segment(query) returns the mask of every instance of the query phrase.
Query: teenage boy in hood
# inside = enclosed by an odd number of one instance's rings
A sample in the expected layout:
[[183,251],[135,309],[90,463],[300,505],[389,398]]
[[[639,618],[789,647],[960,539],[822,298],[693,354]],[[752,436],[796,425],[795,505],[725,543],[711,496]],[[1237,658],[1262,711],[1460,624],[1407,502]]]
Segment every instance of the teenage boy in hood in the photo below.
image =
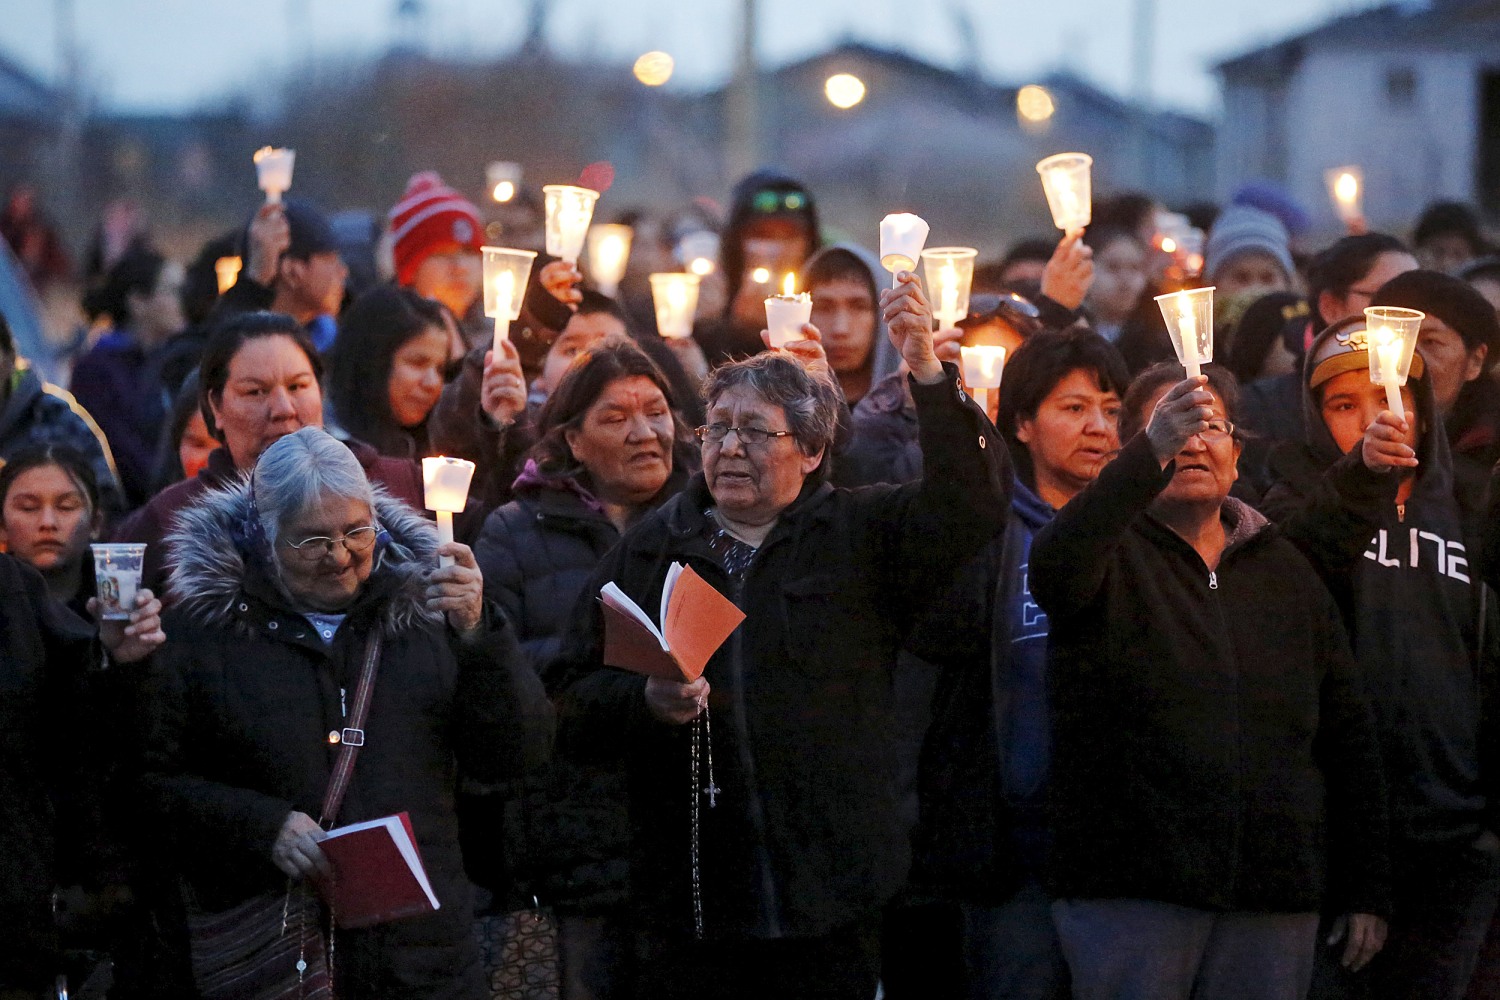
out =
[[870,253],[852,244],[839,244],[820,251],[807,260],[801,283],[812,297],[812,323],[821,332],[829,363],[851,408],[856,405],[872,386],[900,367],[900,356],[890,344],[878,306],[880,279],[884,272]]
[[[1494,660],[1480,618],[1484,615],[1475,534],[1466,528],[1455,492],[1449,445],[1432,392],[1432,367],[1416,352],[1403,394],[1405,421],[1386,410],[1385,388],[1370,383],[1364,318],[1352,318],[1331,326],[1314,341],[1304,368],[1306,443],[1285,443],[1271,457],[1277,480],[1262,506],[1312,558],[1339,598],[1375,713],[1391,797],[1394,906],[1388,943],[1364,976],[1379,997],[1462,998],[1500,893],[1500,841],[1496,837],[1496,775],[1484,748],[1495,745],[1481,714]],[[1316,996],[1340,996],[1363,985],[1335,967],[1324,952]]]

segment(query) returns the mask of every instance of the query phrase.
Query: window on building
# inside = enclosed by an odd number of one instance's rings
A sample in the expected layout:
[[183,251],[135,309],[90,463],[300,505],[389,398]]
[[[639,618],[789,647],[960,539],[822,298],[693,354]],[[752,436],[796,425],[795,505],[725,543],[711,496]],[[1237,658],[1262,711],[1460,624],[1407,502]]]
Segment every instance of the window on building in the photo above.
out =
[[1416,102],[1417,78],[1414,68],[1408,67],[1393,67],[1386,70],[1385,78],[1385,89],[1387,101],[1390,106],[1400,108],[1410,107]]

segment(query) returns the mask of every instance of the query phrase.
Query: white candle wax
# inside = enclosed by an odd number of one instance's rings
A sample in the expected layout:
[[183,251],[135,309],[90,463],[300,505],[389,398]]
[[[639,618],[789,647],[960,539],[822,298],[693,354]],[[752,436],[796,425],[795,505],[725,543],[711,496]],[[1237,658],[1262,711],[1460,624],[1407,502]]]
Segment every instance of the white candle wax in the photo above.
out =
[[944,265],[941,274],[940,304],[937,314],[940,327],[949,328],[955,326],[959,318],[958,311],[958,274],[951,262]]
[[[436,511],[439,545],[454,542],[453,513],[446,510]],[[442,555],[438,558],[440,567],[446,567],[454,564],[454,559],[450,556]]]
[[513,272],[505,271],[496,278],[496,309],[494,320],[493,350],[497,362],[502,356],[502,343],[508,338],[508,328],[514,305],[515,279]]
[[1404,345],[1399,339],[1376,344],[1377,357],[1387,398],[1388,409],[1400,419],[1405,420],[1404,406],[1400,391],[1399,362]]
[[1180,307],[1180,314],[1179,334],[1182,340],[1183,362],[1188,378],[1195,378],[1201,375],[1198,350],[1198,333],[1196,319],[1191,302],[1184,299]]

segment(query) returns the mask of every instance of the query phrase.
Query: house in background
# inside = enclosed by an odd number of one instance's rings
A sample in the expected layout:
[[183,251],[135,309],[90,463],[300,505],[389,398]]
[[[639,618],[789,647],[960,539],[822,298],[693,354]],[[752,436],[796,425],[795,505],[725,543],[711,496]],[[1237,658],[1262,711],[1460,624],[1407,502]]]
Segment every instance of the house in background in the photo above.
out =
[[1218,195],[1225,198],[1245,181],[1266,180],[1285,186],[1329,231],[1338,226],[1325,185],[1325,169],[1358,164],[1365,177],[1365,214],[1372,227],[1405,232],[1425,205],[1442,198],[1476,203],[1491,219],[1500,216],[1500,0],[1431,0],[1390,4],[1341,17],[1309,31],[1218,64],[1223,100],[1218,149]]

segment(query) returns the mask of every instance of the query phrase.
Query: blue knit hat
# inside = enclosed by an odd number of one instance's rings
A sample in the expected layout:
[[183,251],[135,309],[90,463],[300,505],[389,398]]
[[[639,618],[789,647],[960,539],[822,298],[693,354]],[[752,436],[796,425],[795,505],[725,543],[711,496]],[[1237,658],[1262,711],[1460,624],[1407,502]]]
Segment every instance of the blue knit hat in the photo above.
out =
[[1276,261],[1290,281],[1295,276],[1295,267],[1289,249],[1290,238],[1286,228],[1278,218],[1263,211],[1243,205],[1232,205],[1219,215],[1209,235],[1205,250],[1205,278],[1211,283],[1216,280],[1218,273],[1237,257],[1253,252],[1267,254]]

